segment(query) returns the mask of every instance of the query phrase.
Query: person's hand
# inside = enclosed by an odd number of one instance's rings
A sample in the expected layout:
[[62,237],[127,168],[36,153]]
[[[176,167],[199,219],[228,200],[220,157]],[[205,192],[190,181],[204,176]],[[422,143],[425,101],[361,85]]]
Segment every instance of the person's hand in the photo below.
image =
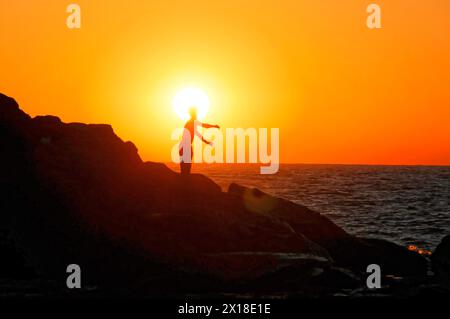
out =
[[208,143],[209,146],[214,147],[214,143],[211,141],[209,142]]
[[220,129],[220,126],[218,125],[214,125],[214,128]]

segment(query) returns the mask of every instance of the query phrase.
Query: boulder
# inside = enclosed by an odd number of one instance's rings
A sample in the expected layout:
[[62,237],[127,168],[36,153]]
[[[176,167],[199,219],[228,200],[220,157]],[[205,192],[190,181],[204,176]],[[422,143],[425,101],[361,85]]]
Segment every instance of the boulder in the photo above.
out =
[[366,272],[368,264],[376,264],[380,265],[384,273],[405,276],[418,276],[425,275],[427,271],[427,261],[422,256],[403,247],[381,239],[370,239],[358,238],[349,234],[335,224],[326,217],[301,205],[293,203],[283,199],[276,198],[257,189],[251,189],[232,183],[229,188],[228,193],[242,201],[247,210],[280,220],[291,227],[293,231],[305,237],[327,251],[329,255],[338,267],[345,267],[357,272]]
[[432,266],[434,271],[436,275],[445,280],[450,280],[450,235],[446,235],[441,241],[434,251],[431,256]]

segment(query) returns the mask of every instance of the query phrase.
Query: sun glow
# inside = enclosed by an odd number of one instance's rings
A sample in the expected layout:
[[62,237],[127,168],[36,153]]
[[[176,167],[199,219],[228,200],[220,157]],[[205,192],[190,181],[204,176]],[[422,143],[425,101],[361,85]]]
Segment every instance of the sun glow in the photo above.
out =
[[176,94],[173,100],[173,106],[174,110],[179,117],[184,120],[188,120],[190,118],[189,111],[190,108],[195,107],[197,110],[197,115],[198,119],[204,118],[207,113],[210,106],[210,101],[207,95],[202,89],[189,87],[181,90]]

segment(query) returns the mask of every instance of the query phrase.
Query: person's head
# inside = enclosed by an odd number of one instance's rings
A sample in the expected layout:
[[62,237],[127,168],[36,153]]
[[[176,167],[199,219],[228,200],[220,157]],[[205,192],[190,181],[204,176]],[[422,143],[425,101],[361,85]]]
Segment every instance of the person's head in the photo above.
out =
[[190,107],[188,113],[189,111],[190,119],[192,120],[196,120],[197,118],[197,110],[195,106],[192,106]]

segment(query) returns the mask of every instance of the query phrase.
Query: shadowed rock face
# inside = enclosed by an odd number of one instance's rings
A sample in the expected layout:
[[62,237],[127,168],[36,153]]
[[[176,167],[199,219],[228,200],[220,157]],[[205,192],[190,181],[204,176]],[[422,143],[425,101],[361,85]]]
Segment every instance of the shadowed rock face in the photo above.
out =
[[440,277],[440,279],[450,282],[450,235],[446,235],[442,240],[433,253],[431,257],[433,264],[433,269]]
[[0,193],[0,230],[13,240],[30,264],[42,275],[64,281],[66,266],[73,263],[79,264],[83,271],[83,277],[87,282],[109,286],[158,291],[164,286],[175,290],[206,291],[217,289],[301,290],[308,286],[358,286],[358,276],[371,263],[379,264],[386,274],[403,275],[422,275],[427,271],[424,258],[397,245],[380,240],[365,240],[351,236],[324,216],[305,207],[255,190],[232,184],[227,192],[222,192],[219,186],[203,175],[180,176],[161,163],[142,162],[134,145],[117,137],[109,125],[67,124],[52,116],[40,116],[33,118],[21,111],[13,99],[0,94]]

